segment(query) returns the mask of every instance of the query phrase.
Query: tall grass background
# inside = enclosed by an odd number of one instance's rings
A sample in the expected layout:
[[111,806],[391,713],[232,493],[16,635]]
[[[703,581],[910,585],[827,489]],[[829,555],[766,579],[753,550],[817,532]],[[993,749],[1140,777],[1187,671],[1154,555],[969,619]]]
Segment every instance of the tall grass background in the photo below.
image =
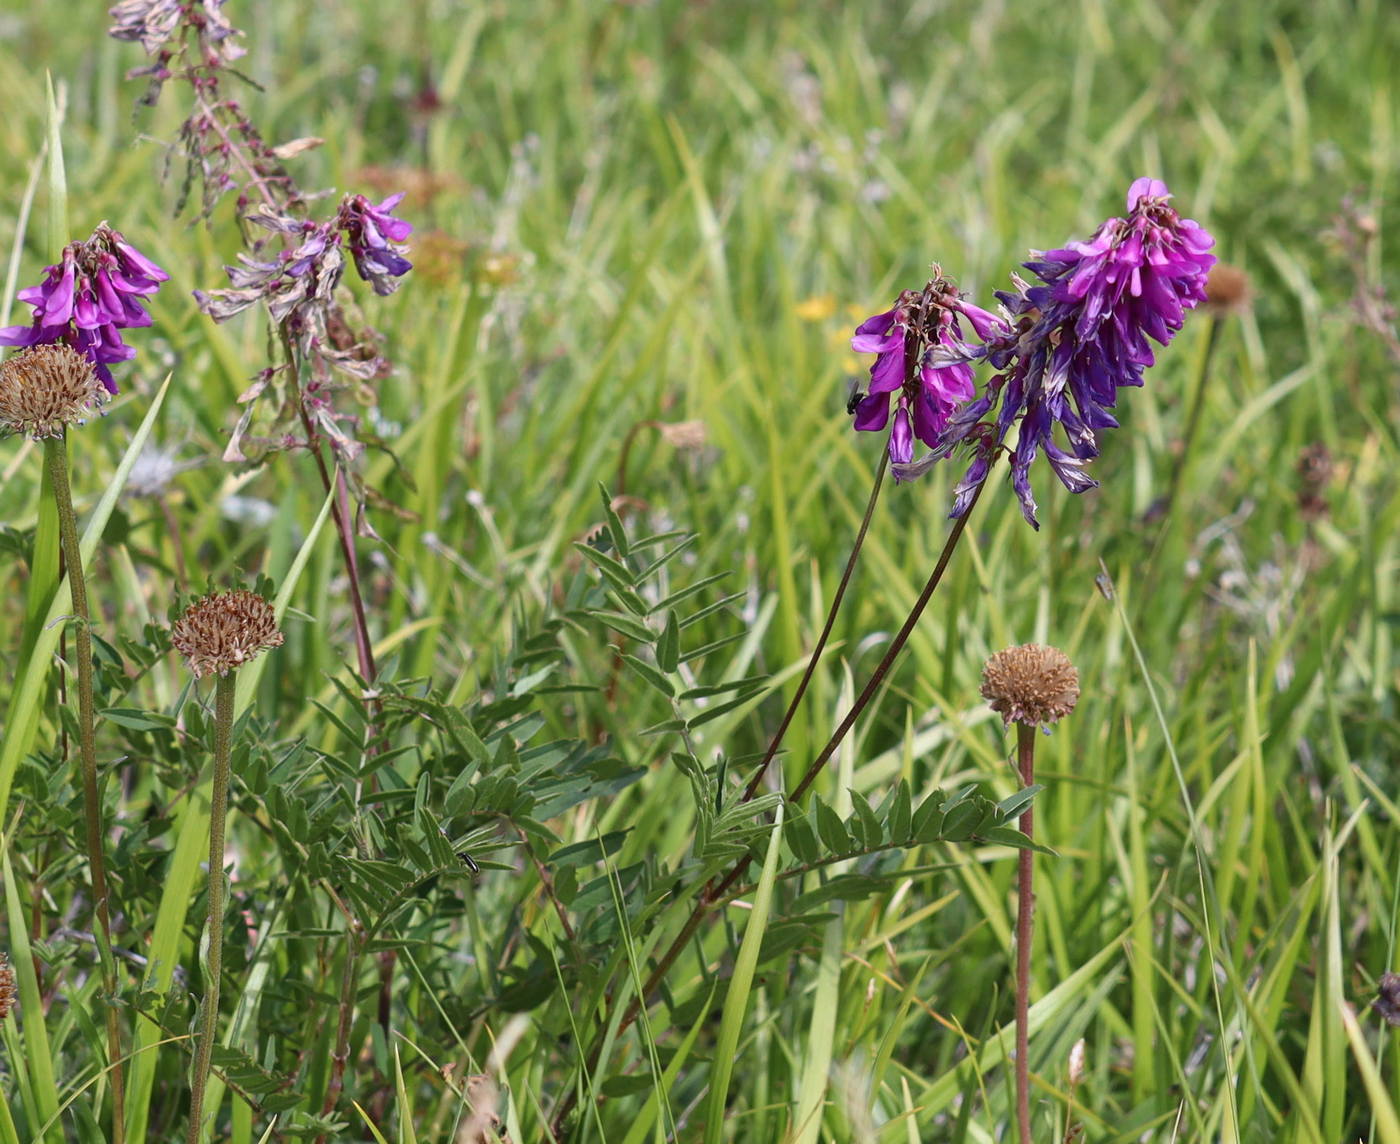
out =
[[[996,799],[1015,793],[1009,738],[976,693],[985,655],[1015,641],[1055,642],[1080,668],[1081,705],[1041,746],[1040,871],[1031,1050],[1038,1139],[1400,1142],[1394,1034],[1368,1006],[1396,951],[1400,404],[1394,316],[1360,306],[1398,278],[1386,227],[1396,199],[1398,22],[1386,3],[1177,4],[481,3],[295,5],[244,0],[225,9],[247,36],[245,105],[271,141],[318,135],[325,144],[293,161],[302,186],[407,191],[416,269],[393,297],[363,302],[396,370],[363,396],[376,541],[361,548],[384,675],[433,681],[449,704],[469,704],[582,574],[575,544],[602,520],[598,482],[617,493],[628,530],[700,534],[666,573],[669,591],[720,572],[734,600],[694,629],[701,642],[746,633],[705,660],[710,681],[772,672],[774,689],[707,725],[696,749],[707,762],[761,752],[820,624],[865,504],[880,444],[849,429],[850,329],[938,263],[984,303],[1028,251],[1089,234],[1140,174],[1160,176],[1254,283],[1251,305],[1222,320],[1193,448],[1181,444],[1210,319],[1200,312],[1120,408],[1089,494],[1072,498],[1038,471],[1043,528],[1032,533],[998,478],[892,679],[816,790],[834,806],[979,782]],[[541,1140],[561,1092],[581,1092],[575,1140],[1008,1140],[1013,850],[965,843],[908,850],[901,873],[746,956],[741,940],[781,930],[802,879],[775,880],[720,915],[668,979],[666,998],[581,1074],[604,1002],[672,930],[632,930],[620,871],[684,856],[696,826],[687,784],[648,727],[671,712],[597,640],[568,629],[553,682],[597,687],[542,701],[545,734],[602,741],[640,779],[549,821],[570,858],[496,838],[481,876],[426,898],[411,918],[430,977],[405,956],[393,981],[394,1038],[378,1034],[373,957],[362,973],[352,1072],[335,1139],[453,1140],[468,1113],[466,1074],[491,1075],[512,1140]],[[218,284],[240,240],[225,215],[207,228],[173,216],[180,166],[162,177],[180,97],[133,118],[139,51],[106,38],[103,6],[0,4],[0,241],[11,253],[7,300],[57,254],[45,227],[46,71],[60,107],[68,218],[76,236],[106,217],[172,273],[116,406],[72,446],[80,518],[115,492],[93,573],[101,644],[129,657],[170,607],[183,565],[190,589],[266,573],[284,587],[286,640],[242,698],[254,711],[241,808],[230,823],[242,979],[224,1008],[228,1042],[292,1083],[281,1121],[224,1096],[221,1140],[274,1139],[320,1109],[335,1019],[286,1024],[297,1007],[335,1013],[334,925],[295,914],[297,869],[263,817],[290,743],[337,758],[360,731],[341,564],[308,459],[294,452],[249,469],[220,461],[240,393],[270,352],[259,320],[214,327],[189,294]],[[21,1026],[6,1022],[2,1140],[45,1139],[102,1140],[98,980],[65,912],[82,891],[81,813],[51,703],[15,781],[4,824],[7,945],[21,982]],[[198,713],[173,656],[107,674],[108,810],[120,819],[110,859],[130,948],[173,952],[155,989],[195,969],[199,847],[178,849],[200,766],[131,711]],[[885,491],[848,602],[782,757],[790,788],[909,609],[943,542],[954,469]],[[14,438],[0,445],[0,615],[19,650],[38,501],[38,453]],[[145,1021],[129,1085],[137,1138],[177,1139],[185,1046]],[[572,916],[616,935],[617,975],[565,977],[571,951],[541,872],[589,891]],[[135,486],[120,464],[151,409],[150,440],[180,462],[168,484]],[[414,744],[440,734],[427,721],[394,725],[410,798]],[[703,422],[703,447],[675,446],[657,424]],[[1301,462],[1321,446],[1331,463],[1312,501]],[[189,915],[156,916],[163,889],[181,878]],[[1085,1073],[1068,1083],[1070,1048],[1084,1039]]]

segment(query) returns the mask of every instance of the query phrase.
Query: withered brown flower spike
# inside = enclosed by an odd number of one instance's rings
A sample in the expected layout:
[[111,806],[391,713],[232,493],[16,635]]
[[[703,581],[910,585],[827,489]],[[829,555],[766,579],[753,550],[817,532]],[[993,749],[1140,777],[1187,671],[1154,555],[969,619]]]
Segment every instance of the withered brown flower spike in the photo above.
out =
[[172,643],[197,678],[213,673],[223,675],[249,662],[264,650],[282,645],[284,636],[277,627],[273,608],[260,596],[245,589],[230,592],[214,593],[197,601],[188,608],[172,629]]
[[14,1008],[16,997],[14,973],[6,954],[0,954],[0,1021],[4,1020]]
[[1075,708],[1079,695],[1079,683],[1076,669],[1064,653],[1054,648],[1033,643],[1002,650],[988,659],[983,670],[981,693],[1009,726],[1012,722],[1034,726],[1047,726],[1066,716]]
[[68,425],[81,423],[108,399],[108,392],[98,377],[93,361],[66,344],[56,343],[35,346],[13,355],[0,365],[0,424],[35,440],[60,437]]

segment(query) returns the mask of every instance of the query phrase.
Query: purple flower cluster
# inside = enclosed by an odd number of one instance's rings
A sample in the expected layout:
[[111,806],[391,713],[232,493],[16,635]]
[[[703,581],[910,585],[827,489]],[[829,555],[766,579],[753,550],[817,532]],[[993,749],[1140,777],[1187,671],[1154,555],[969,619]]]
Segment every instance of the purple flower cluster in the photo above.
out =
[[854,396],[851,405],[855,430],[880,432],[889,421],[890,395],[898,394],[887,450],[898,480],[906,477],[899,467],[912,462],[915,437],[931,448],[937,448],[953,411],[974,396],[974,375],[969,360],[975,352],[965,341],[959,318],[966,318],[979,338],[986,339],[999,327],[999,319],[961,298],[954,286],[935,269],[935,275],[921,292],[903,291],[891,309],[873,316],[860,324],[851,342],[853,351],[878,355],[871,368],[868,393]]
[[[966,512],[996,453],[1016,425],[1019,431],[1010,453],[1013,485],[1027,521],[1038,528],[1029,470],[1042,450],[1052,470],[1068,490],[1076,494],[1098,485],[1083,469],[1098,453],[1097,430],[1118,426],[1112,413],[1119,387],[1142,385],[1142,372],[1155,361],[1149,338],[1164,346],[1181,329],[1185,313],[1204,300],[1214,238],[1194,221],[1181,218],[1169,204],[1170,192],[1160,180],[1139,178],[1127,193],[1128,217],[1107,219],[1089,241],[1042,253],[1023,265],[1039,280],[1032,284],[1013,274],[1015,290],[996,293],[1007,320],[974,324],[985,345],[969,353],[945,342],[927,352],[925,364],[950,368],[984,360],[997,370],[983,394],[951,411],[929,456],[895,467],[896,475],[909,480],[964,443],[973,445],[973,462],[955,491],[953,517]],[[1054,437],[1057,425],[1063,434],[1063,445]]]
[[92,361],[105,388],[114,395],[118,389],[108,366],[134,357],[136,350],[122,341],[120,330],[150,326],[152,320],[143,302],[170,276],[105,223],[100,224],[87,241],[71,243],[64,249],[59,263],[46,268],[44,282],[20,291],[17,298],[35,308],[32,323],[0,329],[0,345],[21,346],[66,343]]
[[399,284],[396,280],[413,267],[403,255],[403,243],[414,229],[407,221],[393,217],[391,213],[404,196],[403,191],[389,196],[375,207],[362,195],[347,195],[342,202],[337,219],[337,226],[344,231],[358,272],[362,279],[370,283],[376,294],[383,296],[394,292]]

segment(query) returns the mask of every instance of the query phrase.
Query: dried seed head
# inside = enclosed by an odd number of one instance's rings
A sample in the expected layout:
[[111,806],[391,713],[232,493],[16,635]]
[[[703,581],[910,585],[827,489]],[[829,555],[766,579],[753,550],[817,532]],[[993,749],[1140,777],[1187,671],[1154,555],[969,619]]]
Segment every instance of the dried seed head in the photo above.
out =
[[1086,1071],[1086,1043],[1084,1038],[1079,1038],[1070,1049],[1067,1071],[1067,1078],[1070,1086],[1076,1086],[1083,1081]]
[[1072,711],[1079,697],[1078,671],[1059,649],[1033,644],[1027,644],[1003,650],[988,658],[983,671],[981,693],[1008,725],[1013,722],[1035,726],[1045,726],[1056,722]]
[[1241,268],[1228,264],[1218,262],[1209,272],[1206,285],[1206,308],[1215,315],[1221,317],[1240,313],[1247,310],[1252,300],[1252,290],[1249,275]]
[[14,1007],[16,998],[14,974],[7,955],[0,953],[0,1020],[6,1018]]
[[706,423],[701,420],[687,420],[676,422],[656,422],[655,426],[663,440],[674,447],[682,450],[695,451],[702,449],[706,445],[708,437]]
[[210,594],[192,604],[172,628],[172,643],[197,678],[212,673],[224,675],[250,661],[262,651],[283,644],[283,635],[277,627],[273,609],[261,596],[246,590]]
[[61,436],[68,425],[81,423],[109,397],[108,393],[98,376],[93,361],[66,344],[57,343],[34,346],[12,356],[0,365],[0,422],[12,430],[36,440]]

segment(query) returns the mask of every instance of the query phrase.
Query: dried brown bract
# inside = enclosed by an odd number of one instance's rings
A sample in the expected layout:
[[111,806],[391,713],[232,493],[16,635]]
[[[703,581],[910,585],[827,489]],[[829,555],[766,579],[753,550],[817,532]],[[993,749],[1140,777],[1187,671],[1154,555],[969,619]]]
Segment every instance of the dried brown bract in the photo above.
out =
[[10,357],[0,367],[0,422],[12,430],[36,440],[62,436],[67,426],[81,423],[109,397],[108,393],[98,376],[93,361],[69,346],[61,343],[34,346]]
[[7,955],[0,953],[0,1020],[4,1020],[14,1008],[16,1000],[16,995],[14,974]]
[[1034,726],[1045,726],[1055,723],[1073,710],[1079,697],[1079,683],[1077,671],[1064,653],[1054,648],[1033,643],[1002,650],[988,659],[983,670],[981,693],[1008,725],[1013,722]]
[[188,608],[172,629],[172,642],[197,678],[213,673],[223,675],[249,662],[264,650],[281,645],[284,638],[277,626],[273,608],[260,596],[246,589],[212,594],[197,601]]

